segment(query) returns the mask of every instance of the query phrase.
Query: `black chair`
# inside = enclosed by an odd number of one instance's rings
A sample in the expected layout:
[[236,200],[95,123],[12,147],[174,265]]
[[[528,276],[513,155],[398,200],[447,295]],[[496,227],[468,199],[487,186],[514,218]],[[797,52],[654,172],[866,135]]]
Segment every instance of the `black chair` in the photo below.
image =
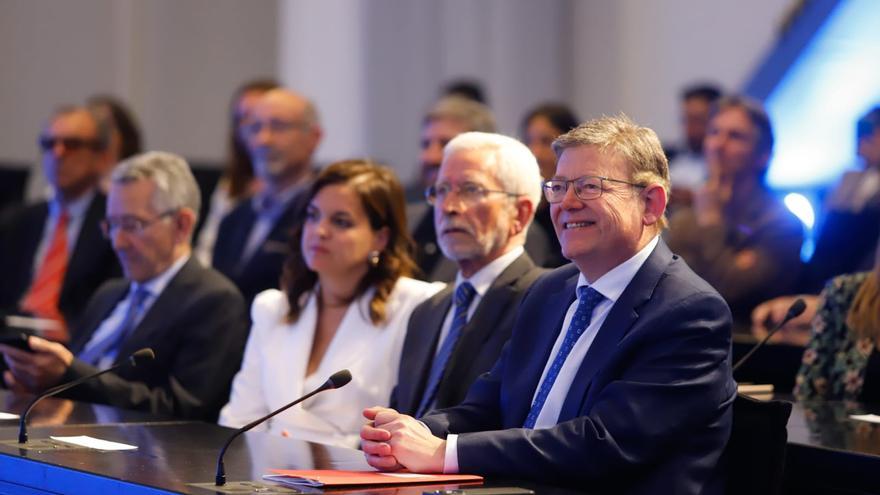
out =
[[787,423],[792,410],[792,403],[783,401],[760,401],[738,393],[733,405],[733,423],[731,436],[725,451],[725,457],[728,464],[728,480],[726,490],[727,494],[772,495],[781,493],[784,480],[784,472],[787,441]]

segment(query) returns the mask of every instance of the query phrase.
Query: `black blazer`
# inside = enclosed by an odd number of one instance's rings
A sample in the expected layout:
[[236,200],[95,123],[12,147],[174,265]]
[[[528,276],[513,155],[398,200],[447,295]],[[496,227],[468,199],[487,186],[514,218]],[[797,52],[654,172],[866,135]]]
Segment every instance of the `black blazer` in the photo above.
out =
[[213,253],[213,267],[232,280],[242,293],[248,306],[259,292],[273,288],[279,288],[283,265],[290,252],[290,241],[294,230],[301,224],[305,210],[308,188],[304,188],[291,201],[261,245],[246,264],[241,265],[240,261],[250,232],[257,218],[250,200],[243,201],[221,221]]
[[[436,405],[440,408],[456,405],[463,400],[471,384],[482,374],[492,367],[510,336],[514,321],[515,311],[524,292],[545,270],[535,266],[528,254],[524,253],[506,268],[493,283],[480,302],[457,342],[437,392]],[[452,303],[454,286],[449,286],[415,308],[409,321],[398,374],[398,381],[390,401],[391,407],[411,416],[415,414],[424,394],[445,317]]]
[[[192,419],[215,420],[220,409],[227,400],[233,376],[239,369],[248,330],[248,321],[244,300],[236,288],[224,277],[213,269],[202,267],[195,258],[190,258],[159,296],[118,352],[121,360],[140,348],[150,347],[156,352],[156,359],[134,368],[126,367],[85,383],[68,391],[66,396],[73,399],[110,404],[117,407],[140,410]],[[91,300],[83,316],[79,337],[71,345],[71,352],[79,354],[99,326],[128,292],[129,280],[117,279],[104,284]],[[62,381],[72,380],[97,371],[96,367],[75,358]]]
[[[121,274],[120,266],[109,241],[103,238],[99,225],[105,215],[106,196],[97,192],[88,207],[73,251],[69,260],[59,299],[59,308],[71,329],[76,327],[83,310],[90,298],[104,282]],[[42,202],[22,209],[13,215],[3,229],[0,262],[0,271],[5,279],[0,286],[0,308],[12,312],[17,312],[19,302],[29,288],[34,274],[34,259],[49,212],[48,202]]]

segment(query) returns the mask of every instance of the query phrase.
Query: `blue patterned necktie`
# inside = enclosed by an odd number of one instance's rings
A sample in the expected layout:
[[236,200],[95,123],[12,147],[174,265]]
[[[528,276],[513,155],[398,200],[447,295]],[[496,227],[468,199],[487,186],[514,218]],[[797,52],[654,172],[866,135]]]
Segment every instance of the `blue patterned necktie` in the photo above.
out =
[[138,284],[133,290],[129,298],[129,304],[123,319],[117,327],[101,341],[86,349],[80,354],[79,359],[83,361],[97,366],[104,356],[112,354],[114,358],[118,352],[121,345],[130,334],[136,325],[138,318],[142,311],[144,303],[151,293],[147,290]]
[[476,293],[474,287],[468,282],[463,282],[456,290],[454,294],[454,314],[450,330],[433,362],[425,392],[416,413],[416,417],[421,417],[428,411],[433,403],[447,364],[463,327],[467,322],[468,309]]
[[579,296],[579,302],[568,328],[562,344],[549,369],[541,385],[524,423],[524,428],[534,428],[535,424],[556,379],[568,355],[579,338],[589,325],[595,308],[605,297],[594,289],[587,286],[581,286],[577,289]]

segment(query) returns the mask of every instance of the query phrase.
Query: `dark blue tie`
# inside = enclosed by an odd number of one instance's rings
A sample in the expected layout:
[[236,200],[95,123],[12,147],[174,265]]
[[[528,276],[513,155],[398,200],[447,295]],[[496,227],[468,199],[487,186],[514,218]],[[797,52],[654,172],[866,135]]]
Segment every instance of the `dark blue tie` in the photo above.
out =
[[96,343],[92,346],[86,349],[80,354],[79,359],[85,362],[92,364],[97,365],[105,355],[111,354],[115,357],[124,340],[128,337],[136,325],[138,317],[141,313],[145,302],[150,293],[148,290],[139,285],[133,287],[131,295],[129,297],[129,305],[123,319],[113,332],[109,334],[102,340]]
[[579,338],[589,325],[594,308],[605,298],[599,292],[588,286],[578,286],[579,302],[568,328],[562,344],[549,369],[528,414],[523,426],[527,428],[533,428],[556,379],[568,355]]
[[450,330],[433,362],[425,392],[416,413],[416,417],[421,417],[430,409],[433,403],[447,364],[463,327],[467,322],[467,315],[470,304],[477,292],[469,282],[463,282],[456,290],[454,294],[454,314]]

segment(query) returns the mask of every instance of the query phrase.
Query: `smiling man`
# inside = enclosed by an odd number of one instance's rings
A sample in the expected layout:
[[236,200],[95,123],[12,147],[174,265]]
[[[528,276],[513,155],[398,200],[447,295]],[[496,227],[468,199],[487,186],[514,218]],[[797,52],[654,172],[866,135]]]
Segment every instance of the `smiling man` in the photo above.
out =
[[460,403],[472,383],[493,365],[510,335],[515,313],[509,309],[518,305],[523,293],[541,273],[523,247],[540,195],[540,173],[535,157],[522,143],[502,135],[478,132],[458,134],[446,145],[435,183],[428,188],[428,199],[433,208],[433,219],[442,253],[458,267],[455,283],[417,307],[410,318],[399,371],[398,382],[390,402],[391,406],[406,414],[421,416],[431,409],[451,406]]
[[186,162],[174,154],[154,152],[137,155],[119,164],[113,172],[107,203],[107,215],[102,224],[105,236],[111,241],[126,278],[108,281],[94,294],[83,313],[82,324],[70,348],[33,336],[28,339],[33,353],[0,345],[9,369],[2,375],[7,386],[13,390],[36,393],[112,366],[142,347],[154,348],[156,359],[134,368],[122,368],[67,391],[70,398],[195,419],[214,419],[226,400],[233,375],[238,370],[247,334],[247,319],[244,301],[235,287],[220,274],[191,258],[191,238],[200,202],[198,186]]
[[461,472],[569,484],[617,493],[721,494],[726,472],[721,456],[729,435],[735,390],[729,359],[731,317],[724,300],[660,240],[669,187],[667,162],[655,133],[622,117],[608,117],[585,123],[554,141],[558,162],[555,177],[543,184],[563,254],[573,262],[536,280],[516,310],[513,335],[497,363],[471,387],[462,404],[427,415],[420,422],[389,408],[369,408],[363,413],[370,422],[362,428],[363,449],[370,464],[385,471],[404,467],[419,472]]

